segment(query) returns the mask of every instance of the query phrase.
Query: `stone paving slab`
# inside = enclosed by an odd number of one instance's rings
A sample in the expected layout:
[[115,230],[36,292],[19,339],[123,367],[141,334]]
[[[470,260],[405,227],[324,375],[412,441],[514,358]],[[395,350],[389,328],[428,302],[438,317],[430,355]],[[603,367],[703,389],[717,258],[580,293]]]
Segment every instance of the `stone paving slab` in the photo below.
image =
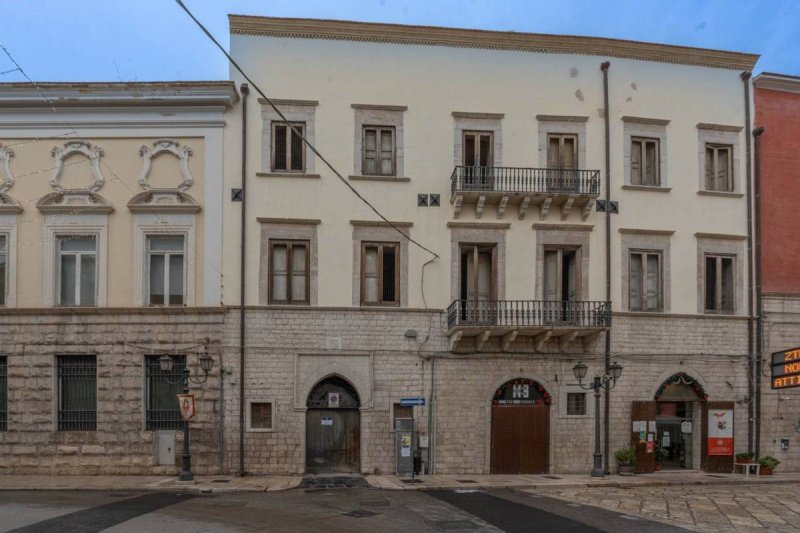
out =
[[178,481],[176,477],[156,476],[57,476],[35,475],[0,475],[0,490],[83,490],[106,491],[181,491],[204,492],[265,492],[285,490],[296,488],[302,480],[302,476],[196,476],[195,481],[185,482]]

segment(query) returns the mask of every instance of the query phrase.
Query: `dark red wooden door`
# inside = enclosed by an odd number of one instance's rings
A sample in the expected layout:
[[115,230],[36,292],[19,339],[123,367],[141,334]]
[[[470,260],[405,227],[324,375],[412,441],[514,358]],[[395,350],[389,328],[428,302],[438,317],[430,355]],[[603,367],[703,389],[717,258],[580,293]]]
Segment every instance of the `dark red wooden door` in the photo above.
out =
[[491,449],[491,466],[490,470],[492,474],[548,474],[549,458],[549,405],[493,405],[492,410]]
[[[631,409],[631,446],[635,449],[637,461],[635,468],[635,473],[651,473],[655,472],[655,440],[657,436],[655,429],[655,419],[657,411],[657,403],[654,401],[633,401]],[[645,423],[644,440],[642,440],[641,431],[634,431],[634,422]],[[653,442],[652,447],[652,451],[648,452],[647,447],[648,435],[652,435]],[[649,431],[652,427],[653,431]]]
[[708,428],[709,422],[708,409],[719,409],[734,410],[734,402],[705,402],[702,412],[701,468],[708,472],[713,472],[728,473],[732,472],[734,459],[733,455],[708,455]]

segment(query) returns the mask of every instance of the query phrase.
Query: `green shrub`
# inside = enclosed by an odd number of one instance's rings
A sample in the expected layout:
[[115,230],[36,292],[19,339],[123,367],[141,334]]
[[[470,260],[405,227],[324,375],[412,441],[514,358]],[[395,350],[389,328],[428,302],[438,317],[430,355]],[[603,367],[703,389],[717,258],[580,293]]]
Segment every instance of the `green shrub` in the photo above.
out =
[[769,456],[764,456],[759,458],[758,462],[762,468],[768,468],[773,469],[780,464],[780,461],[773,457]]
[[736,454],[736,459],[746,459],[750,460],[753,459],[754,455],[752,452],[742,452]]
[[615,453],[615,457],[619,465],[624,466],[636,466],[636,455],[635,450],[631,447],[624,447],[619,449]]

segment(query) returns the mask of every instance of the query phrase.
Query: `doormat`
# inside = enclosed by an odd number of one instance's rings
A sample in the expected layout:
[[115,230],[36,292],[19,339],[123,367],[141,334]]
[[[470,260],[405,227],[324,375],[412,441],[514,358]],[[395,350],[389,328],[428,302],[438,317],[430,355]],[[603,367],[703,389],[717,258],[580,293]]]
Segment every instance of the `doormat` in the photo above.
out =
[[456,481],[460,483],[466,483],[464,484],[473,483],[478,483],[477,481],[468,479],[457,479]]
[[336,488],[370,488],[370,486],[364,478],[359,476],[305,476],[297,488],[312,490],[322,490]]

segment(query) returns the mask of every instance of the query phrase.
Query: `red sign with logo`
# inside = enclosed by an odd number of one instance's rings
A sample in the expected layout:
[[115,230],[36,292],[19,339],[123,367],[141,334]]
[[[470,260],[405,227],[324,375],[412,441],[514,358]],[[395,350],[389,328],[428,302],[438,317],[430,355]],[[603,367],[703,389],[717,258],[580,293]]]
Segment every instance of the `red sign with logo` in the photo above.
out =
[[727,456],[733,455],[733,410],[725,409],[708,409],[708,455]]

